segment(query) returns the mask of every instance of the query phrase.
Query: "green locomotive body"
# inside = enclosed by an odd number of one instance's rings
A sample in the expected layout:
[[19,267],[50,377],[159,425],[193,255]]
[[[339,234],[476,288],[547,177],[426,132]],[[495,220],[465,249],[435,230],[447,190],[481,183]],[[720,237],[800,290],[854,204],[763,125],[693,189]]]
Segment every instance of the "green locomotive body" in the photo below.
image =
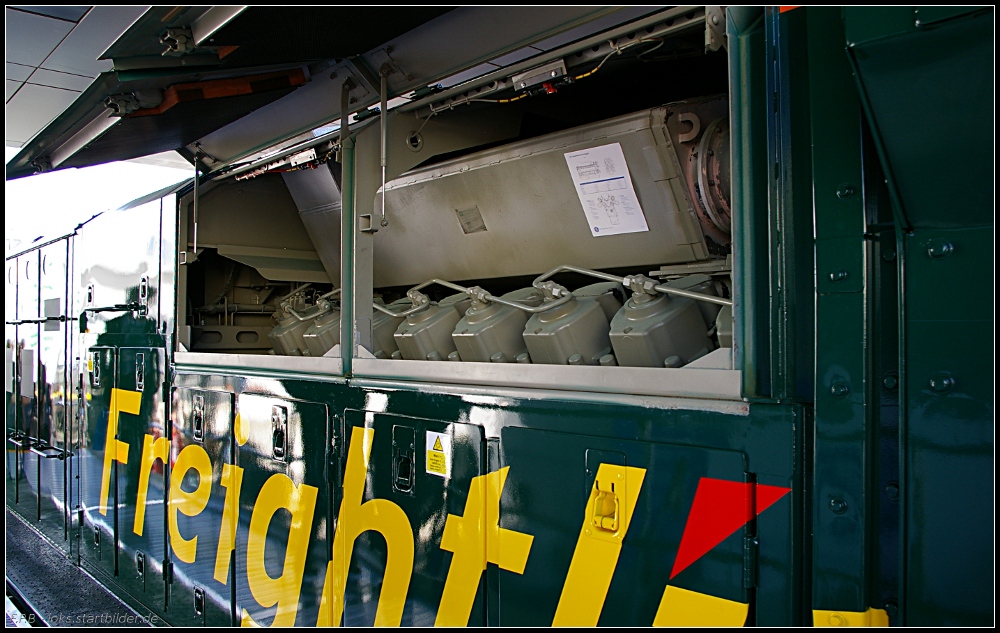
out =
[[[969,284],[971,270],[992,270],[991,107],[993,8],[684,8],[611,11],[465,8],[404,17],[364,55],[310,61],[301,72],[280,55],[241,71],[263,96],[233,123],[182,142],[197,177],[90,220],[73,233],[7,258],[7,505],[126,602],[176,626],[983,625],[993,621],[993,381],[988,379],[992,348],[969,336],[991,332],[992,283]],[[166,79],[163,104],[135,111],[57,166],[57,143],[31,145],[8,166],[8,178],[29,160],[58,167],[108,160],[141,125],[163,120],[171,93],[180,112],[192,84]],[[168,19],[153,10],[118,42],[123,46]],[[457,71],[444,55],[489,66],[429,91]],[[167,75],[121,63],[121,86]],[[202,96],[240,77],[197,74]],[[270,14],[252,7],[227,24],[251,27]],[[45,140],[70,138],[70,124],[57,119]],[[263,90],[264,69],[286,83]],[[955,119],[942,131],[938,111]],[[208,109],[182,115],[209,120]]]

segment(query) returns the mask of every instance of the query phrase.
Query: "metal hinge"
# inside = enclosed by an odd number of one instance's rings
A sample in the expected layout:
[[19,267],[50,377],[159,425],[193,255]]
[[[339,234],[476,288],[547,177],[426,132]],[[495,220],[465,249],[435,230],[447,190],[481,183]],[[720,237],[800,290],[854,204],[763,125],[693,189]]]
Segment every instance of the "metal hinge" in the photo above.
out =
[[743,584],[745,588],[754,588],[757,584],[757,564],[759,540],[757,536],[748,535],[744,537],[744,563]]

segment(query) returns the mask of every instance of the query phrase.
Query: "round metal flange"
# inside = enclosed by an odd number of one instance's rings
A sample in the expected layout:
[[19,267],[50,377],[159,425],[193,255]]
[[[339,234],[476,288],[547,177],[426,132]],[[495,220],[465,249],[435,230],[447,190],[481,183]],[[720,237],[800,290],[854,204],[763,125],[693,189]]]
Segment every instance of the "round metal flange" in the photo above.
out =
[[704,131],[697,150],[697,192],[700,209],[720,231],[730,235],[732,223],[730,205],[731,187],[730,162],[730,132],[728,119],[724,117],[711,122]]

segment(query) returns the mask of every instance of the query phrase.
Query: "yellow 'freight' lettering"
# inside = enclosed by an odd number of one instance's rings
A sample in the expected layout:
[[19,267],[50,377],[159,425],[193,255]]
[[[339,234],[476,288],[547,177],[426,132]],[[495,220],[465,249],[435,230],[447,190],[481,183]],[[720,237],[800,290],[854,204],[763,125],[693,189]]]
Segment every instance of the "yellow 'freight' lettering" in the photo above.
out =
[[[189,517],[195,516],[204,510],[209,501],[212,484],[212,465],[208,454],[201,446],[192,444],[186,447],[180,452],[172,469],[169,501],[168,522],[171,546],[178,559],[191,564],[195,561],[198,535],[194,535],[191,539],[184,539],[178,528],[177,515],[178,510]],[[195,470],[198,474],[199,479],[197,488],[192,492],[184,491],[182,485],[188,470]]]
[[129,445],[117,439],[119,416],[120,412],[138,415],[140,409],[142,392],[112,388],[107,426],[103,471],[99,507],[100,514],[107,516],[107,512],[113,460],[126,465],[128,460]]
[[496,564],[503,569],[523,574],[534,536],[498,527],[500,499],[509,468],[505,467],[500,470],[472,478],[463,517],[448,514],[440,548],[454,553],[434,626],[467,626],[482,573],[486,568],[487,562]]
[[243,472],[241,467],[224,463],[222,468],[221,485],[226,488],[223,513],[217,551],[214,575],[215,580],[225,585],[228,581],[229,564],[231,555],[235,548],[235,537],[239,514],[239,502]]
[[140,476],[136,504],[136,510],[133,530],[136,535],[142,536],[144,527],[144,520],[149,483],[151,472],[156,461],[159,460],[166,465],[170,446],[169,439],[162,437],[154,440],[152,435],[146,434],[144,438],[142,455],[140,463]]
[[553,626],[596,626],[611,582],[631,516],[636,504],[645,474],[645,469],[608,464],[600,464],[586,510],[583,523],[553,622]]
[[[253,597],[261,606],[268,608],[277,604],[272,626],[294,626],[296,618],[318,489],[303,483],[297,486],[289,477],[281,473],[276,473],[267,480],[259,493],[250,521],[246,558],[248,586]],[[279,509],[285,509],[292,513],[282,572],[278,578],[273,578],[268,575],[265,565],[265,546],[270,522]],[[244,608],[243,613],[243,625],[251,625],[254,621]],[[217,557],[216,568],[216,578],[218,578],[219,566]]]
[[412,528],[406,515],[398,505],[386,499],[373,499],[361,504],[363,496],[374,430],[354,427],[352,432],[344,479],[344,494],[333,544],[333,557],[327,568],[317,625],[322,626],[338,625],[343,614],[346,582],[355,540],[365,531],[374,530],[382,534],[387,544],[386,567],[375,619],[375,626],[396,626],[400,625],[413,566],[414,550]]

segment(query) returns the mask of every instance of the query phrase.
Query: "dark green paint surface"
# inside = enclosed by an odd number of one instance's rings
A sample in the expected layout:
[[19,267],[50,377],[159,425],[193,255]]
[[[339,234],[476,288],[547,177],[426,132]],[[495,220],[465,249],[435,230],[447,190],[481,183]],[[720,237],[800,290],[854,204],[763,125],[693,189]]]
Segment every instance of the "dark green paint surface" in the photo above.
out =
[[[195,445],[205,450],[211,461],[211,495],[205,510],[193,517],[177,512],[177,530],[184,539],[198,538],[194,562],[181,561],[171,547],[170,553],[169,596],[165,620],[176,626],[229,626],[233,624],[231,574],[227,574],[226,585],[214,579],[219,534],[221,529],[226,490],[220,484],[223,465],[232,463],[232,448],[233,396],[228,392],[175,388],[172,394],[170,449],[171,466],[186,446]],[[183,473],[171,471],[170,477],[183,477],[179,485],[183,491],[193,492],[200,484],[200,477],[194,469]],[[196,423],[195,407],[200,407],[201,419]],[[172,480],[167,487],[178,485]],[[196,591],[200,595],[196,606]]]
[[[271,476],[287,476],[295,486],[309,485],[319,489],[311,525],[308,529],[309,539],[296,620],[297,626],[314,626],[317,620],[325,575],[332,547],[330,483],[329,452],[330,419],[327,406],[321,402],[310,402],[289,397],[276,380],[248,380],[247,392],[236,397],[236,408],[248,440],[244,445],[235,445],[235,463],[244,469],[235,550],[235,612],[237,624],[241,622],[244,610],[259,624],[268,626],[274,618],[274,605],[260,605],[247,584],[247,561],[249,526],[261,488]],[[280,509],[270,518],[265,541],[265,573],[273,579],[282,576],[292,517],[289,511]],[[285,412],[287,424],[284,428],[284,457],[274,450],[276,440],[273,416],[276,407]]]
[[[402,618],[403,626],[433,626],[453,554],[440,548],[441,538],[449,515],[465,516],[468,491],[472,478],[484,474],[485,442],[482,428],[477,425],[430,420],[404,415],[371,413],[349,410],[344,413],[345,437],[350,438],[352,428],[369,428],[374,430],[370,465],[362,503],[374,498],[387,499],[401,507],[409,520],[413,532],[415,561]],[[366,532],[355,541],[345,600],[344,624],[348,626],[369,626],[374,625],[377,593],[372,597],[373,588],[379,587],[384,576],[387,557],[385,538],[373,532]],[[447,478],[428,472],[426,450],[427,432],[441,433],[451,437],[451,469]],[[468,626],[485,626],[486,582],[482,575]],[[406,469],[406,457],[412,445],[412,477],[402,477]]]

